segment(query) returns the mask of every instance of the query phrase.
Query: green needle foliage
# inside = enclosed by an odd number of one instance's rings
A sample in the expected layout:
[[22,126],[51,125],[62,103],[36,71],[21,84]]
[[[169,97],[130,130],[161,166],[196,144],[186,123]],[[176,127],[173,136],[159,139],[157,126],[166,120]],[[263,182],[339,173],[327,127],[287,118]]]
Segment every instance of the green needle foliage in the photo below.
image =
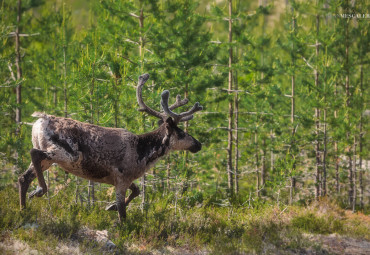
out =
[[[293,214],[316,200],[323,200],[340,211],[331,201],[336,201],[342,208],[369,213],[368,173],[369,147],[367,131],[369,127],[369,71],[369,7],[365,1],[300,1],[255,1],[233,0],[231,19],[232,39],[229,43],[229,1],[162,0],[22,1],[18,12],[17,1],[3,0],[0,4],[0,187],[1,194],[0,217],[1,230],[16,230],[15,237],[31,241],[33,236],[20,228],[29,222],[38,222],[38,213],[44,222],[36,232],[42,237],[71,238],[84,226],[112,231],[112,239],[122,247],[131,239],[145,241],[152,237],[151,247],[192,245],[221,253],[244,252],[261,253],[266,239],[282,250],[307,245],[303,232],[318,234],[338,233],[345,234],[351,229],[358,236],[369,238],[362,227],[356,228],[351,218],[341,223],[339,214],[327,219],[315,209]],[[174,111],[186,111],[197,101],[203,106],[203,111],[195,115],[193,120],[179,125],[204,144],[200,153],[176,152],[162,160],[142,180],[145,190],[142,201],[138,198],[130,205],[127,225],[112,229],[117,214],[103,211],[104,204],[115,200],[113,188],[105,184],[95,185],[95,206],[87,207],[88,193],[87,181],[76,179],[55,166],[45,173],[49,187],[48,199],[33,199],[28,212],[18,212],[15,184],[20,173],[26,170],[30,162],[32,112],[39,111],[108,127],[124,128],[136,134],[153,131],[157,126],[157,120],[137,110],[136,89],[138,76],[148,72],[151,78],[143,92],[144,101],[159,112],[161,91],[170,90],[172,103],[177,94],[189,98],[189,104]],[[232,103],[232,169],[235,191],[231,196],[228,180],[230,103]],[[281,214],[287,204],[292,204],[288,221],[275,221],[271,217],[264,223],[260,219],[276,210]],[[19,27],[20,48],[17,53],[15,35]],[[22,74],[18,80],[17,59],[19,54]],[[229,71],[232,71],[233,90],[229,92]],[[20,108],[22,118],[20,124],[16,120],[16,113]],[[17,103],[17,91],[21,88],[22,103]],[[64,208],[58,206],[57,197],[62,197]],[[230,49],[234,53],[229,67]],[[282,229],[287,241],[278,232]],[[38,184],[36,179],[31,188]]]

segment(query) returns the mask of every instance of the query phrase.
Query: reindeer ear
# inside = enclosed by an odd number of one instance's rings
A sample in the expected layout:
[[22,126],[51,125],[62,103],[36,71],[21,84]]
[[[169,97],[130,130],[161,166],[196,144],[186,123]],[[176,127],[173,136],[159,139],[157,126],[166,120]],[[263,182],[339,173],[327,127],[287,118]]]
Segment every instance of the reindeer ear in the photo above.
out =
[[166,120],[166,123],[170,125],[172,128],[175,124],[174,120],[170,117],[169,116]]
[[173,132],[174,128],[173,127],[175,124],[172,118],[171,117],[167,118],[164,122],[162,120],[162,123],[164,123],[166,130],[166,134],[162,141],[162,144],[164,144],[168,146],[169,145],[170,137]]
[[172,118],[170,117],[168,117],[165,121],[162,119],[158,120],[157,124],[159,125],[157,126],[161,126],[163,123],[167,123],[166,124],[171,126],[171,128],[174,124],[174,122]]
[[169,117],[165,120],[165,124],[167,132],[166,131],[167,135],[170,135],[172,133],[173,129],[173,128],[175,125],[174,121],[173,120],[171,117]]

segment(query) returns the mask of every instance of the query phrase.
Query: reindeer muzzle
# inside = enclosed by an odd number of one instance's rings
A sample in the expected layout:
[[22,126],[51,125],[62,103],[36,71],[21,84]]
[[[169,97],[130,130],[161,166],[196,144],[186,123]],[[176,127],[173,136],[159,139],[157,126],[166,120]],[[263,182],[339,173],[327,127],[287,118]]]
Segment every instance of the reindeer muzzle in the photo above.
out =
[[196,153],[201,150],[202,146],[202,144],[198,141],[194,139],[195,140],[195,144],[189,148],[189,151],[193,153]]

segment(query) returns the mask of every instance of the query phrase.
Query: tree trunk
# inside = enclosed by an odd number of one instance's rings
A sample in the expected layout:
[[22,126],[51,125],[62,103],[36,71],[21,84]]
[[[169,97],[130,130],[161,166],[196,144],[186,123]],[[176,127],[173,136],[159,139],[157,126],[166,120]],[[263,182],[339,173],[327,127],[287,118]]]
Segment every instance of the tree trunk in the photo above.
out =
[[290,197],[289,204],[291,205],[293,202],[293,198],[295,193],[296,179],[293,175],[290,180]]
[[259,151],[258,144],[258,133],[256,129],[255,134],[255,151],[256,169],[256,188],[258,198],[260,195],[260,182],[259,165],[259,156],[258,149]]
[[356,201],[357,195],[356,178],[356,174],[357,176],[356,169],[356,150],[357,148],[356,135],[354,135],[353,153],[353,195],[352,208],[352,212],[355,212],[356,210]]
[[[68,111],[67,106],[68,102],[67,91],[67,65],[66,60],[67,48],[66,33],[65,14],[65,5],[63,2],[63,25],[62,23],[63,29],[63,77],[64,83],[63,81],[64,100],[64,117],[67,118],[68,116]],[[68,177],[68,172],[65,172],[65,182],[67,181]]]
[[[321,166],[320,143],[319,139],[320,133],[320,111],[319,107],[316,107],[315,111],[316,121],[315,119],[316,133],[316,141],[315,150],[316,164],[315,193],[315,197],[317,201],[321,194],[320,188],[321,186]],[[319,48],[319,44],[318,39],[317,39],[316,40],[316,59],[315,80],[315,85],[317,89],[318,92],[319,90],[319,73],[318,68]],[[316,39],[319,35],[319,16],[317,13],[316,18]],[[319,98],[316,99],[320,100]]]
[[[292,133],[291,142],[291,153],[294,154],[295,152],[295,147],[294,149],[295,143],[295,129],[294,125],[295,117],[294,119],[295,109],[295,70],[293,70],[293,73],[291,77],[291,124],[292,128],[291,135]],[[292,204],[293,200],[295,185],[295,179],[294,175],[295,167],[295,163],[293,163],[291,171],[292,177],[291,175],[290,182],[290,191],[289,204]],[[295,33],[295,24],[294,9],[293,7],[291,8],[292,12],[292,29],[294,35]],[[294,45],[294,44],[293,42],[292,51],[292,65],[294,69],[295,67]],[[291,156],[294,157],[294,155]]]
[[88,182],[88,192],[87,196],[88,202],[87,200],[88,207],[90,207],[94,205],[94,182],[90,180]]
[[272,174],[274,170],[274,149],[273,151],[274,147],[274,141],[273,132],[271,128],[270,133],[271,144],[270,147],[271,145],[270,150],[270,170]]
[[166,165],[167,171],[167,190],[169,194],[170,191],[170,178],[171,166],[170,161],[171,163],[170,159],[170,155],[168,155],[167,158],[167,167]]
[[114,80],[114,89],[116,93],[116,97],[114,101],[114,114],[115,124],[115,128],[119,127],[118,126],[118,102],[119,98],[118,89],[117,90],[118,86],[118,77],[115,77]]
[[79,203],[78,202],[79,192],[79,179],[76,175],[75,179],[76,181],[75,196],[75,204]]
[[[335,139],[334,143],[335,157],[335,169],[336,177],[335,175],[336,183],[336,190],[338,196],[340,192],[339,174],[339,162],[338,147],[338,143]],[[334,113],[334,117],[336,120],[338,114],[337,109],[335,109]],[[335,83],[335,98],[337,98],[337,83]]]
[[[266,141],[265,137],[263,137],[263,141],[262,148],[263,152],[261,160],[261,185],[262,193],[264,196],[264,191],[266,172]],[[265,36],[266,16],[267,15],[263,14],[262,21],[262,34],[263,38]],[[261,67],[263,70],[264,66],[264,49],[262,46],[261,51],[261,57],[260,55]],[[264,0],[259,0],[259,6],[265,7],[267,3],[266,2],[268,1]],[[261,71],[261,80],[260,85],[262,86],[264,78],[264,73],[265,72]]]
[[[139,24],[140,32],[139,41],[139,45],[140,65],[140,70],[142,74],[144,70],[144,47],[145,47],[143,35],[144,19],[145,18],[143,14],[143,8],[140,9]],[[142,212],[144,212],[146,203],[146,174],[144,174],[141,179],[142,195],[142,199],[141,206]],[[145,116],[143,116],[143,126],[145,126]]]
[[[363,210],[364,206],[363,198],[364,194],[363,173],[362,164],[363,142],[363,133],[362,128],[363,130],[363,118],[364,102],[366,103],[366,101],[362,101],[361,102],[360,112],[359,135],[359,183],[360,195],[359,193],[360,203],[360,208]],[[364,99],[363,88],[363,54],[361,54],[362,51],[364,46],[363,39],[365,36],[361,32],[361,38],[360,43],[361,47],[360,56],[360,97]]]
[[15,133],[18,135],[20,131],[21,117],[22,90],[22,84],[20,81],[22,78],[21,58],[20,49],[20,37],[19,33],[20,29],[20,24],[22,11],[21,6],[21,0],[18,0],[17,5],[17,24],[15,34],[15,50],[16,56],[15,63],[17,70],[17,81],[18,85],[16,87],[16,104],[17,102],[16,110],[16,114],[15,121],[17,125]]
[[141,185],[142,193],[141,191],[142,196],[141,207],[142,212],[144,212],[146,203],[146,174],[144,174],[141,179]]
[[233,87],[232,72],[233,54],[233,50],[231,45],[232,41],[232,0],[229,0],[229,34],[228,39],[230,45],[229,46],[229,65],[228,63],[229,70],[228,83],[229,105],[228,128],[228,150],[227,148],[228,154],[227,168],[228,180],[228,192],[230,197],[234,196],[233,195],[233,172],[232,161],[233,139],[233,102],[231,98],[232,91]]
[[[188,190],[189,186],[189,172],[190,170],[188,162],[189,161],[188,159],[189,155],[188,151],[184,151],[184,155],[185,169],[186,173],[185,180],[183,185],[182,194],[183,194]],[[185,98],[188,98],[189,95],[188,84],[187,82],[185,85],[185,93],[184,91]],[[184,131],[187,132],[188,132],[189,126],[189,122],[187,121],[185,121],[184,126]],[[188,71],[186,72],[187,76],[189,75]]]
[[[363,127],[363,112],[362,114],[363,108],[363,104],[361,107],[360,125],[359,130],[360,130],[359,141],[359,181],[360,195],[359,193],[360,199],[360,208],[363,209],[364,205],[363,201],[364,191],[363,177],[362,162],[363,142],[362,143],[363,133],[362,129]],[[363,97],[363,71],[362,58],[361,60],[360,77],[360,81],[361,97]]]
[[143,36],[144,18],[145,18],[143,14],[143,9],[140,10],[139,23],[140,31],[139,44],[139,48],[140,62],[141,74],[144,70],[144,40]]
[[[263,142],[262,146],[263,152],[261,162],[261,189],[264,189],[266,176],[266,140],[267,139],[263,138]],[[263,191],[262,193],[264,193]]]
[[348,156],[348,176],[347,174],[349,184],[348,195],[348,201],[351,208],[352,208],[353,197],[354,193],[354,189],[353,174],[352,157],[350,156]]
[[[57,114],[56,110],[57,110],[58,99],[57,96],[57,89],[58,89],[56,85],[57,84],[53,84],[52,90],[53,92],[53,102],[54,110],[54,114]],[[57,72],[57,61],[54,61],[54,70],[52,71]],[[56,56],[52,56],[55,58],[56,58]]]
[[[95,86],[95,59],[94,62],[92,66],[92,77],[90,91],[90,123],[93,124],[94,124],[94,105],[93,98]],[[91,205],[94,206],[95,198],[95,186],[93,181],[89,180],[88,189],[88,205],[91,206]]]
[[[349,77],[350,73],[349,60],[349,23],[346,22],[345,29],[345,66],[346,76],[345,80],[346,98],[346,106],[347,110],[346,117],[349,124],[349,113],[348,113],[350,106],[350,92]],[[353,196],[354,192],[353,173],[352,164],[352,160],[350,150],[348,150],[348,180],[349,184],[348,195],[348,199],[350,207],[352,208]],[[350,132],[348,131],[346,135],[347,139],[347,141],[350,141]],[[347,2],[347,7],[348,5],[348,0]]]
[[[235,107],[235,120],[234,118],[235,124],[235,151],[234,156],[235,160],[234,171],[234,182],[235,194],[239,193],[238,192],[239,187],[238,182],[238,170],[239,150],[239,136],[238,132],[239,124],[239,99],[238,92],[235,92],[234,101]],[[235,78],[234,76],[235,82],[235,90],[237,91],[238,89],[237,72],[235,72]]]
[[360,201],[360,208],[363,209],[364,205],[363,199],[364,193],[363,175],[362,164],[362,152],[363,148],[362,137],[362,120],[360,123],[360,130],[359,145],[360,149],[359,156],[359,181],[360,195],[359,193]]
[[[295,91],[295,76],[293,73],[292,78],[292,86],[291,91],[292,89],[291,106],[291,116],[292,132],[291,153],[295,153],[294,148],[293,148],[295,145],[295,137],[294,139],[295,133],[294,121],[295,103],[295,95],[294,97]],[[290,191],[289,204],[292,204],[293,200],[294,193],[295,187],[295,178],[293,174],[295,170],[295,163],[293,163],[291,171],[292,171],[292,175],[290,179]],[[294,157],[294,155],[291,156]]]
[[325,107],[324,112],[324,149],[323,153],[322,172],[322,196],[326,196],[327,194],[327,168],[326,164],[327,152],[327,125],[326,120],[327,114],[327,110]]
[[68,115],[67,106],[68,101],[67,92],[67,65],[66,61],[67,47],[65,25],[65,15],[64,11],[65,5],[63,5],[63,30],[64,35],[63,50],[63,74],[64,82],[63,86],[64,94],[64,117],[68,118],[67,117]]

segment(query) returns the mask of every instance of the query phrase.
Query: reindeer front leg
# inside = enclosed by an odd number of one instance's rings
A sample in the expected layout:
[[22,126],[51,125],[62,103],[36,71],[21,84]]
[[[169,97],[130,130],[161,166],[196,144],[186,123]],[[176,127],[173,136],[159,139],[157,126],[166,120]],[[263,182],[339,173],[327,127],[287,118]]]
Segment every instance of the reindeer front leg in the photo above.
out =
[[126,206],[125,199],[127,187],[126,185],[122,186],[117,186],[116,189],[116,198],[117,208],[118,212],[119,220],[121,223],[126,219]]

